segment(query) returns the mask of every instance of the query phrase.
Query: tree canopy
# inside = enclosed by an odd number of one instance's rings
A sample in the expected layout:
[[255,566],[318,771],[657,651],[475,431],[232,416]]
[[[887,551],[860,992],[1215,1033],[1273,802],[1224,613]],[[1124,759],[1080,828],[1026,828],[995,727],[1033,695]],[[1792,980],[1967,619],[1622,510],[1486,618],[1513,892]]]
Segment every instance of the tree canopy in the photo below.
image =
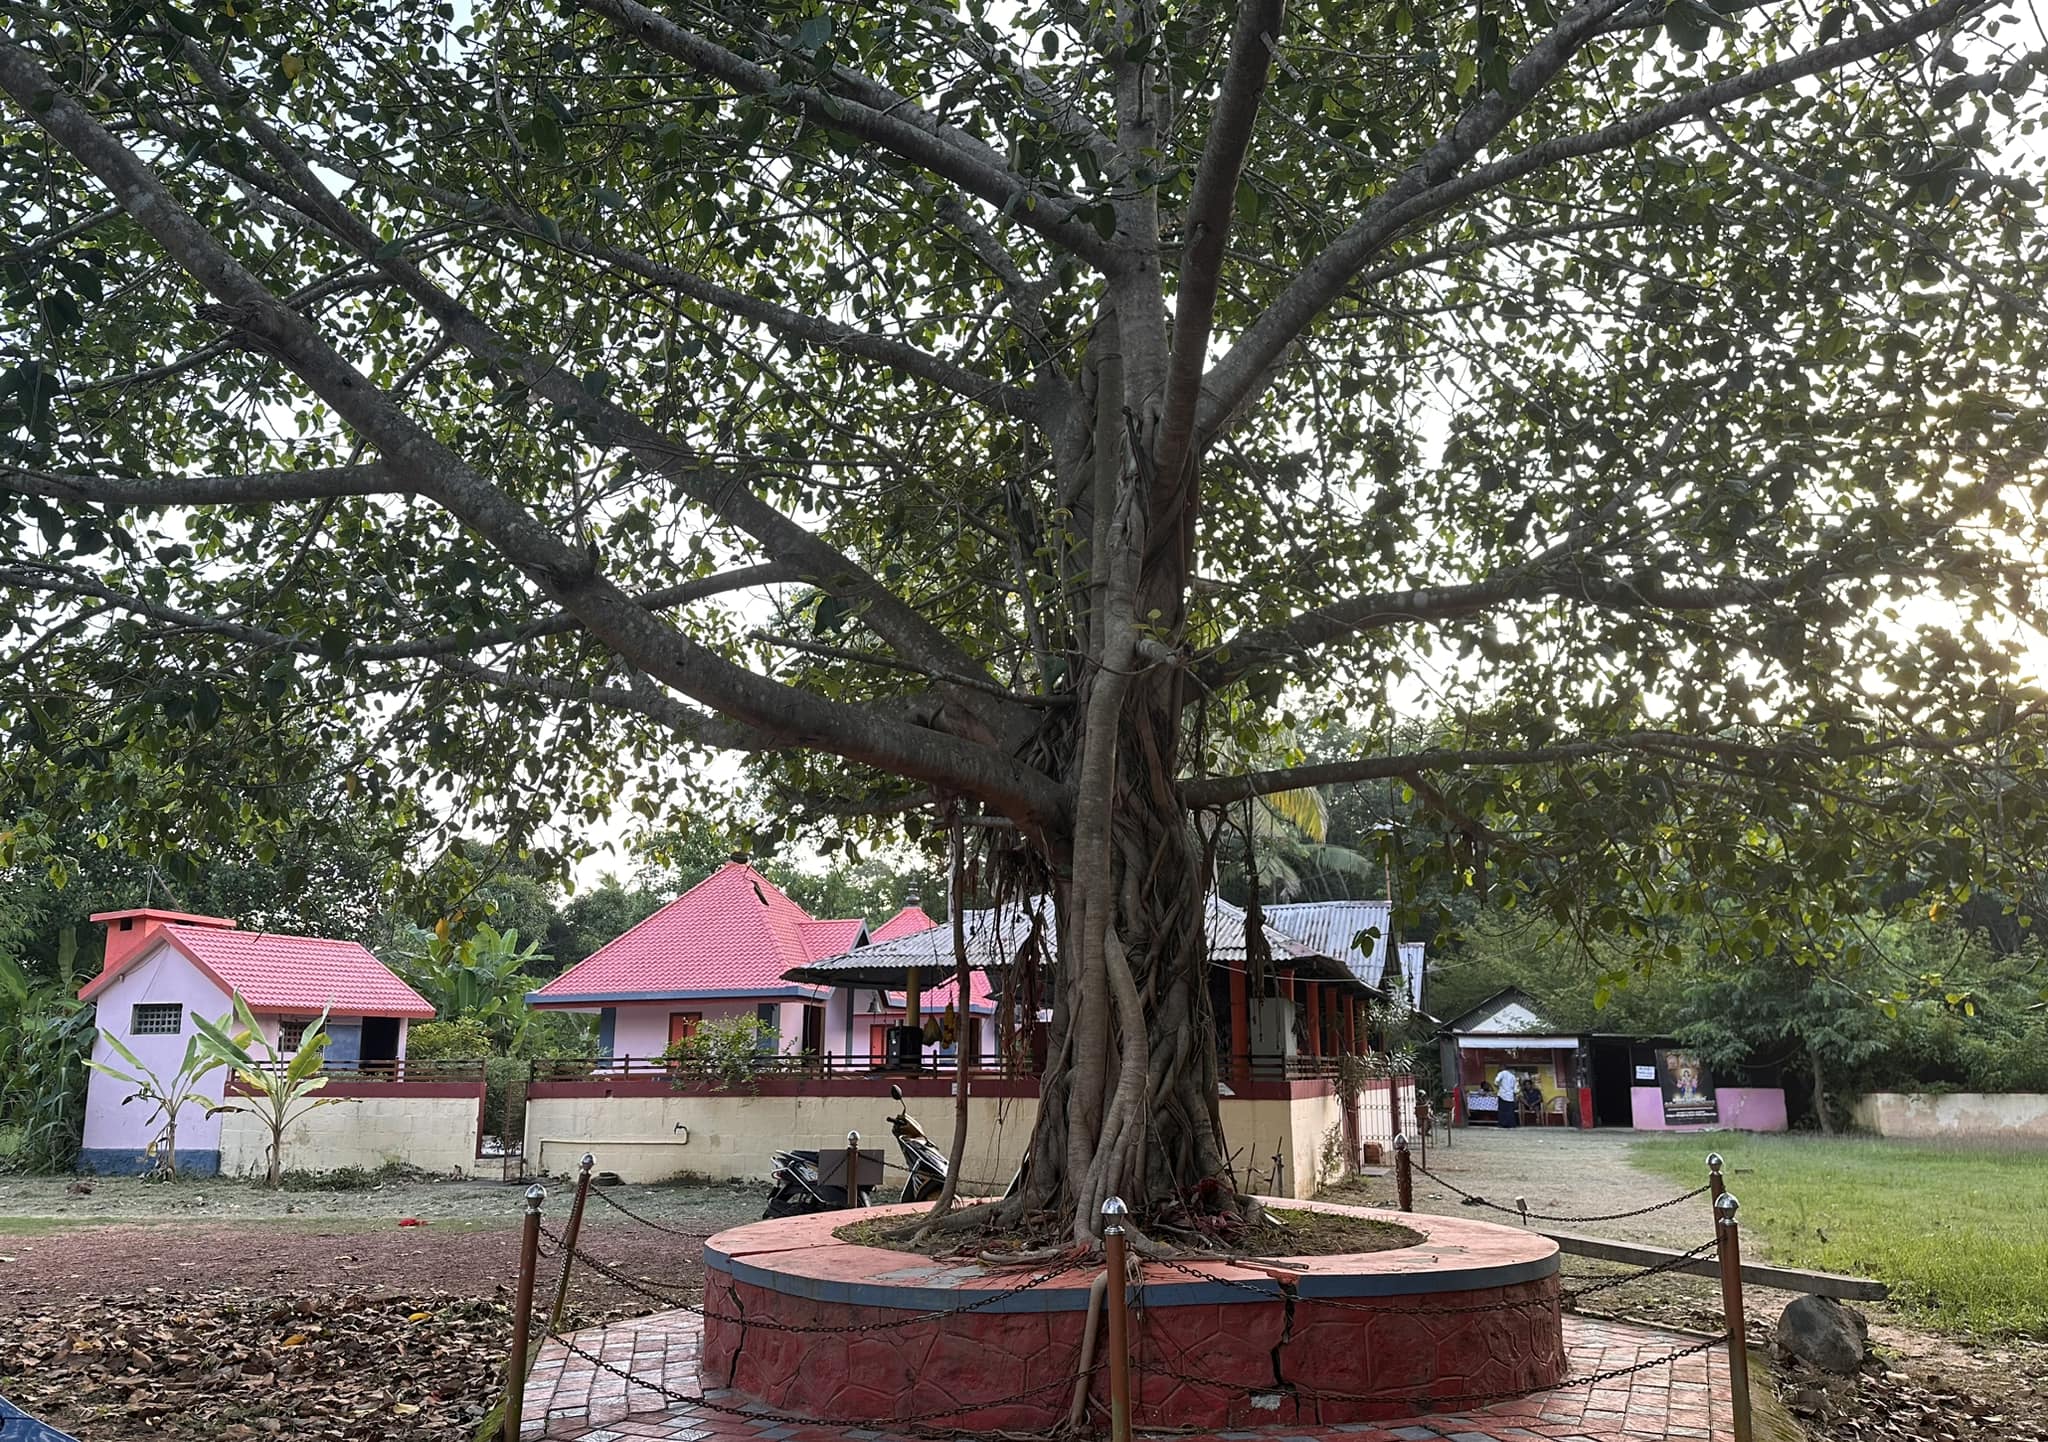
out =
[[[226,727],[261,765],[261,737],[285,726],[340,750],[353,788],[455,792],[493,835],[632,803],[657,817],[680,760],[735,749],[774,787],[782,827],[983,824],[993,869],[1061,901],[1052,1070],[1023,1208],[1065,1209],[1083,1233],[1112,1189],[1163,1203],[1222,1173],[1198,896],[1215,858],[1195,815],[1317,782],[1396,776],[1420,803],[1409,863],[1515,891],[1588,928],[1647,929],[1714,873],[1830,948],[1837,917],[1929,883],[1959,893],[2014,870],[2038,837],[2039,697],[2023,647],[2037,620],[2043,353],[2039,34],[2001,2],[1593,0],[1508,7],[1416,1],[858,5],[513,1],[456,26],[446,5],[52,0],[6,7],[0,410],[0,594],[16,783],[109,795],[108,757],[143,755],[169,771]],[[1297,752],[1336,722],[1390,742],[1305,766]],[[1395,746],[1398,698],[1426,694],[1431,743]]]

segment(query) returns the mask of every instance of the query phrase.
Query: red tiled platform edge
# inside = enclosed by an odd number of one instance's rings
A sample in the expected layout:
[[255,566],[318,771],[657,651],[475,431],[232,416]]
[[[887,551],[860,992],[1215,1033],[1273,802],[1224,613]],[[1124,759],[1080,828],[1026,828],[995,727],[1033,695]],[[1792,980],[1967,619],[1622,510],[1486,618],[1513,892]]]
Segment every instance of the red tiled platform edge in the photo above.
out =
[[[1368,1254],[1294,1259],[1270,1272],[1242,1264],[1197,1263],[1201,1277],[1149,1263],[1132,1291],[1134,1422],[1141,1428],[1231,1427],[1294,1422],[1340,1423],[1410,1416],[1553,1387],[1566,1377],[1556,1244],[1534,1234],[1481,1222],[1288,1201],[1287,1208],[1314,1207],[1397,1222],[1423,1235],[1416,1246]],[[1067,1414],[1095,1269],[1082,1269],[959,1315],[911,1320],[924,1313],[961,1308],[1027,1279],[837,1240],[844,1213],[759,1222],[720,1234],[707,1244],[702,1384],[725,1388],[794,1416],[884,1422],[939,1416],[952,1428],[1043,1430]],[[861,1327],[849,1333],[776,1330],[786,1327]],[[1106,1402],[1107,1374],[1097,1373],[1094,1392]]]

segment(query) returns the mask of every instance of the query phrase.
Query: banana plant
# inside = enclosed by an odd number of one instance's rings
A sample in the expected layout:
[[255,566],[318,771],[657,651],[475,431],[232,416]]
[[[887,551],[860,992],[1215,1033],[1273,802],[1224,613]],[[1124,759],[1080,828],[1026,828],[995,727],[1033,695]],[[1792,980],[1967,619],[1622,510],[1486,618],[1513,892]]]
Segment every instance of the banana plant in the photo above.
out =
[[[158,1172],[174,1179],[177,1175],[176,1141],[179,1114],[186,1105],[195,1104],[211,1112],[215,1099],[196,1090],[199,1081],[225,1063],[205,1048],[199,1035],[190,1037],[178,1069],[167,1080],[146,1065],[113,1033],[102,1030],[100,1035],[110,1049],[130,1070],[96,1059],[89,1059],[85,1065],[133,1089],[122,1101],[123,1107],[138,1100],[151,1105],[150,1123],[162,1117],[162,1129],[146,1148]],[[195,1015],[194,1024],[203,1031],[209,1024]]]
[[[233,997],[235,1032],[227,1031],[228,1017],[214,1023],[195,1017],[198,1033],[194,1043],[219,1065],[226,1065],[246,1092],[229,1096],[211,1108],[210,1114],[241,1111],[257,1117],[269,1132],[266,1187],[275,1191],[282,1183],[282,1144],[287,1130],[314,1108],[341,1103],[350,1099],[316,1095],[325,1087],[324,1052],[330,1038],[325,1031],[326,1011],[306,1029],[295,1055],[283,1062],[275,1046],[265,1039],[246,1001],[238,991]],[[260,1048],[264,1054],[260,1059],[252,1048]]]
[[473,1017],[488,1030],[499,1049],[516,1054],[535,1015],[525,1004],[524,995],[538,983],[539,968],[551,959],[538,942],[522,942],[517,929],[500,930],[480,922],[471,935],[458,941],[451,933],[450,921],[444,918],[432,932],[418,931],[400,943],[397,969],[407,982],[433,1003],[441,1020]]

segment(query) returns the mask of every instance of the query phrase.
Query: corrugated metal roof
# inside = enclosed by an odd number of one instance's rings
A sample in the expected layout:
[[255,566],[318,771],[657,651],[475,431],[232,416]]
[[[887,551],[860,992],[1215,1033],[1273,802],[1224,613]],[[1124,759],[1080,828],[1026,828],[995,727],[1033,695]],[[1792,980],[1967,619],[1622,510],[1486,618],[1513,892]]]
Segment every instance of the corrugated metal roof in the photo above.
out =
[[606,998],[689,997],[695,995],[788,995],[791,990],[782,975],[793,967],[855,947],[866,926],[859,918],[817,921],[752,866],[733,861],[528,997],[537,1004],[601,1001]]
[[1340,901],[1276,904],[1263,908],[1266,921],[1315,951],[1339,959],[1365,984],[1378,989],[1386,971],[1386,947],[1391,928],[1391,906],[1387,900],[1373,901]]
[[[347,941],[226,929],[220,926],[164,923],[158,932],[226,990],[239,993],[254,1012],[316,1015],[327,1010],[342,1014],[426,1019],[435,1016],[435,1008],[361,945]],[[102,973],[80,990],[81,999],[89,999],[156,948],[145,944],[124,962]]]
[[[1247,959],[1247,932],[1245,910],[1211,894],[1205,905],[1205,931],[1211,961],[1241,966]],[[1274,924],[1271,908],[1265,908],[1264,931],[1270,953],[1276,962],[1333,956],[1305,943],[1299,936],[1283,930]]]
[[[935,924],[914,932],[906,932],[887,939],[872,939],[866,946],[791,969],[785,974],[791,980],[830,985],[869,985],[900,990],[910,967],[932,976],[952,973],[955,963],[951,926]],[[1048,897],[998,908],[967,910],[961,915],[970,965],[976,972],[1010,967],[1029,938],[1034,915],[1038,916],[1049,951],[1056,946],[1053,930],[1053,909]]]

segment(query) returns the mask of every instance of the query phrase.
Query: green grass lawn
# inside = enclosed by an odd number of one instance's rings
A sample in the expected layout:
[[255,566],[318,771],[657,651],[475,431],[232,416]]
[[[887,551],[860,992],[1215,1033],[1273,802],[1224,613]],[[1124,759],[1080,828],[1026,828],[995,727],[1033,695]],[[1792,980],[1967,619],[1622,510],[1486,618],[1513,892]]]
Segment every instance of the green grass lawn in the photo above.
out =
[[1900,1307],[1945,1330],[2048,1337],[2048,1153],[1921,1146],[1861,1138],[1708,1136],[1644,1139],[1632,1153],[1637,1164],[1688,1186],[1704,1180],[1704,1155],[1719,1149],[1731,1171],[1727,1186],[1740,1200],[1743,1233],[1761,1236],[1767,1260],[1784,1265],[1875,1277],[1886,1282]]

